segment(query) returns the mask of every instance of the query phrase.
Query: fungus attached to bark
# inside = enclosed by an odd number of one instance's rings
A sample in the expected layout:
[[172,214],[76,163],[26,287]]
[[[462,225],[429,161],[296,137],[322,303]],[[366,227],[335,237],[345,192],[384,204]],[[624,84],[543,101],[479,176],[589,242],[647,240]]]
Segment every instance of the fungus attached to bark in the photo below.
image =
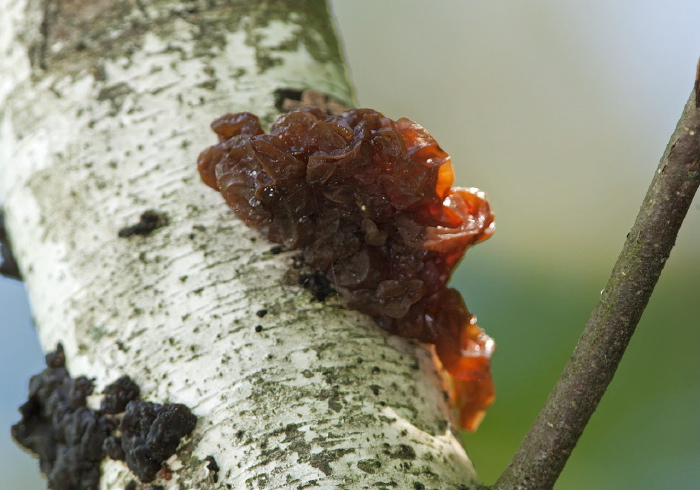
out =
[[[28,401],[19,408],[23,418],[12,426],[11,433],[16,442],[39,456],[41,470],[47,477],[49,487],[55,490],[96,490],[99,486],[101,461],[105,456],[125,461],[131,470],[144,482],[152,481],[167,459],[174,454],[181,438],[189,434],[196,424],[196,418],[186,406],[172,403],[156,404],[139,400],[140,387],[126,375],[105,387],[100,411],[87,408],[87,398],[93,391],[93,382],[85,377],[72,378],[65,366],[66,361],[63,347],[59,344],[56,351],[46,355],[46,368],[30,380]],[[117,428],[121,435],[113,434]]]
[[460,410],[460,424],[467,429],[475,429],[495,396],[489,366],[495,343],[476,325],[459,292],[446,286],[453,270],[468,247],[489,237],[494,231],[493,215],[483,192],[473,188],[452,188],[454,176],[450,157],[424,128],[406,118],[394,121],[371,109],[353,109],[332,117],[314,107],[304,107],[282,115],[265,135],[257,117],[251,113],[226,114],[211,124],[220,142],[201,153],[197,162],[204,183],[219,191],[238,217],[271,240],[289,249],[301,249],[305,264],[324,274],[350,307],[371,315],[382,328],[401,336],[435,344],[438,357],[451,377],[453,401]]

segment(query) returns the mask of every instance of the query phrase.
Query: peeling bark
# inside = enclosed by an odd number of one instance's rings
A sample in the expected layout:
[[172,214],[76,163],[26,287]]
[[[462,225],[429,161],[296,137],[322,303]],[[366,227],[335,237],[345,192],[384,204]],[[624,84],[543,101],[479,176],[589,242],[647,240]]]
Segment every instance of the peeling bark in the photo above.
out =
[[[365,316],[346,310],[338,300],[312,302],[310,293],[287,280],[293,255],[279,252],[236,219],[217,194],[199,181],[195,163],[198,152],[214,140],[208,124],[221,113],[247,110],[259,114],[267,124],[277,117],[275,93],[313,88],[349,105],[354,100],[327,7],[323,1],[140,1],[0,0],[0,162],[0,177],[8,231],[31,301],[41,342],[47,352],[63,342],[71,375],[94,377],[98,390],[126,373],[142,386],[142,397],[187,404],[199,418],[193,435],[169,462],[173,479],[158,483],[168,488],[467,488],[476,485],[476,474],[448,423],[448,409],[430,351],[423,345],[385,335]],[[105,461],[101,488],[123,488],[134,477],[121,462]],[[118,233],[141,222],[146,211],[166,218],[147,233]]]

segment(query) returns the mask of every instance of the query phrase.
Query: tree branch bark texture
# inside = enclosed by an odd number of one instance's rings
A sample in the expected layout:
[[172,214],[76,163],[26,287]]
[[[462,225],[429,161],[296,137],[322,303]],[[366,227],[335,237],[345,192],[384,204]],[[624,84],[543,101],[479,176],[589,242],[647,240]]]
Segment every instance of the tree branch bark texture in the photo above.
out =
[[[477,486],[475,471],[449,425],[449,408],[428,347],[384,334],[368,317],[345,310],[339,301],[313,302],[310,293],[289,281],[293,253],[281,253],[235,218],[218,194],[204,185],[197,174],[196,159],[200,151],[216,141],[209,122],[226,112],[251,111],[267,124],[277,118],[276,93],[313,88],[351,106],[353,95],[326,2],[322,1],[153,0],[149,1],[0,0],[0,180],[8,232],[29,295],[41,343],[47,353],[63,343],[70,375],[94,378],[97,391],[126,373],[140,385],[143,399],[186,404],[198,417],[197,427],[168,463],[173,477],[154,482],[167,488],[235,489],[314,488],[411,488],[460,489]],[[121,461],[103,461],[101,488],[123,489],[134,477]],[[135,232],[145,212],[164,217],[159,227],[145,234]],[[215,479],[208,469],[212,456],[220,469]]]
[[658,167],[640,210],[604,290],[567,365],[543,408],[507,468],[493,487],[494,490],[528,490],[552,488],[595,409],[612,379],[647,304],[676,239],[678,232],[700,183],[700,113],[697,102],[697,80],[696,88],[691,95]]

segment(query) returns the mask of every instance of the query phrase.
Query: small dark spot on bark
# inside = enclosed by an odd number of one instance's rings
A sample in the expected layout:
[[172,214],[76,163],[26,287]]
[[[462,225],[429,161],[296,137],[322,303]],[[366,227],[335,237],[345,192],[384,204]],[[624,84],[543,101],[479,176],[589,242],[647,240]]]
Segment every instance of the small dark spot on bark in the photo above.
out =
[[414,490],[424,490],[425,488],[425,487],[422,483],[418,482],[414,482],[413,486]]
[[380,368],[377,366],[376,366],[372,368],[371,373],[375,375],[380,373]]
[[258,317],[262,318],[268,313],[267,309],[261,309],[257,311],[256,314]]
[[284,250],[285,249],[281,246],[277,245],[272,247],[269,252],[270,253],[273,255],[276,255],[282,253]]
[[381,467],[381,461],[374,459],[368,459],[366,460],[362,460],[358,462],[358,468],[364,472],[369,474],[373,474],[377,472]]
[[354,449],[337,449],[335,450],[325,450],[315,454],[310,455],[309,460],[310,465],[322,471],[327,476],[332,475],[332,470],[330,463],[338,460],[348,453],[354,452]]
[[124,489],[125,490],[137,490],[138,486],[138,483],[134,480],[132,480],[128,482]]
[[375,396],[378,396],[380,392],[381,387],[377,385],[370,385],[369,387],[372,392]]
[[336,293],[327,277],[323,274],[319,272],[312,272],[310,273],[301,273],[298,277],[298,283],[313,294],[315,300],[322,302],[324,302],[327,297]]
[[285,100],[297,101],[297,102],[301,101],[302,96],[304,89],[283,88],[275,90],[273,93],[274,97],[274,104],[276,109],[281,112],[284,112],[283,107]]
[[214,457],[210,455],[205,458],[205,461],[208,461],[207,468],[210,472],[212,472],[213,479],[215,483],[218,482],[218,473],[220,470],[220,468],[217,463]]
[[153,210],[148,210],[141,214],[139,221],[135,224],[121,229],[118,233],[119,237],[124,238],[136,235],[140,235],[144,236],[148,235],[155,230],[168,224],[168,219],[166,215]]
[[328,401],[328,405],[330,409],[338,413],[339,412],[341,411],[343,406],[339,398],[330,398]]
[[416,456],[415,450],[410,446],[405,444],[400,444],[397,450],[392,453],[391,456],[393,458],[415,460]]
[[404,444],[400,444],[395,450],[391,451],[391,445],[385,442],[383,445],[384,448],[383,453],[390,456],[393,460],[394,459],[415,460],[416,456],[415,450],[411,446]]
[[260,333],[263,329],[262,325],[256,325],[255,327],[255,331],[259,333],[259,331]]

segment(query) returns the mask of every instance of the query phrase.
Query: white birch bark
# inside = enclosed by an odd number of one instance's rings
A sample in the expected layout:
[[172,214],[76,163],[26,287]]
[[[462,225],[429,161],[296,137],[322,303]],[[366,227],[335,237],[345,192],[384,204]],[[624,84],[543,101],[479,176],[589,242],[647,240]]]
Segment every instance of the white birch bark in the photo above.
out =
[[[236,219],[218,194],[201,183],[194,164],[199,151],[216,140],[208,124],[223,112],[252,111],[268,123],[276,117],[273,92],[281,88],[313,88],[349,103],[353,97],[324,2],[272,1],[130,1],[0,0],[0,178],[8,228],[29,295],[42,345],[47,352],[63,342],[71,374],[95,378],[98,389],[127,373],[141,385],[143,399],[184,403],[198,416],[197,428],[169,462],[174,478],[158,482],[168,488],[466,488],[476,485],[475,471],[447,422],[448,409],[428,348],[384,334],[366,316],[345,310],[340,302],[312,303],[310,293],[285,279],[292,253],[270,254],[271,245]],[[118,237],[118,230],[133,223],[149,208],[168,215],[169,224],[148,236]],[[122,489],[133,476],[122,462],[104,461],[101,488]],[[203,461],[211,454],[221,468],[217,484]]]

